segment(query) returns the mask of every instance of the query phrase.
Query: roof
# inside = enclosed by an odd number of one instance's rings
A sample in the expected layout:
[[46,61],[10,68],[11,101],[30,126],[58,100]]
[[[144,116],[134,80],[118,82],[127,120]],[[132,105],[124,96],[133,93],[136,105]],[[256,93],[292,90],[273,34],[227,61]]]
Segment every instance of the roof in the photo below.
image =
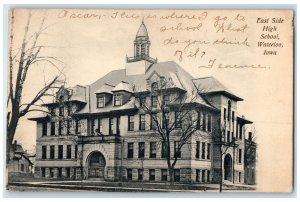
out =
[[217,93],[224,94],[229,97],[230,97],[235,100],[240,101],[244,100],[234,94],[226,87],[223,84],[213,77],[205,77],[203,78],[198,78],[193,80],[194,83],[200,94],[215,94]]
[[[182,89],[190,93],[192,92],[194,88],[193,77],[182,68],[174,61],[167,61],[153,64],[148,68],[145,74],[137,75],[126,75],[126,71],[125,68],[119,70],[115,70],[110,72],[87,87],[87,95],[90,95],[90,99],[85,99],[90,101],[90,109],[88,104],[83,107],[77,114],[84,113],[90,113],[99,112],[103,109],[103,110],[109,106],[109,105],[104,108],[98,110],[96,103],[97,102],[96,98],[95,93],[99,91],[103,86],[108,84],[112,86],[117,86],[111,91],[115,91],[121,89],[125,89],[129,87],[129,86],[134,88],[136,92],[143,92],[147,91],[147,78],[148,80],[155,71],[159,76],[164,77],[169,80],[173,82],[174,87]],[[193,101],[205,106],[216,109],[205,100],[205,99],[199,96]],[[112,109],[117,107],[111,106]]]
[[148,32],[146,27],[143,21],[142,24],[140,26],[136,35],[136,37],[148,37]]
[[129,83],[124,81],[121,81],[116,87],[112,89],[112,92],[122,91],[126,91],[132,93],[133,90]]
[[103,85],[94,93],[98,94],[105,93],[112,94],[112,90],[115,86],[107,84],[108,83],[104,83],[104,85]]

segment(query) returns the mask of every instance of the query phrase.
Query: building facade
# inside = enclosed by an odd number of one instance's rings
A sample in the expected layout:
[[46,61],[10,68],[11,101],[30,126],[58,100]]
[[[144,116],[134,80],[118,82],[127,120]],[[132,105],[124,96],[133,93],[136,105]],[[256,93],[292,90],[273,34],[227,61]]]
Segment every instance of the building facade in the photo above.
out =
[[[236,183],[244,183],[244,175],[245,125],[253,123],[237,113],[237,103],[243,99],[235,95],[223,85],[213,77],[199,78],[194,78],[176,63],[172,61],[160,62],[150,56],[150,41],[146,26],[142,22],[134,41],[134,56],[126,58],[125,68],[113,71],[88,86],[78,85],[72,88],[61,87],[56,94],[55,100],[44,105],[50,113],[29,119],[37,122],[36,158],[35,177],[40,178],[84,179],[97,178],[109,181],[167,181],[169,177],[163,143],[157,131],[157,125],[153,124],[153,116],[145,111],[143,106],[148,105],[154,108],[161,102],[157,95],[151,93],[164,83],[170,84],[158,94],[163,96],[164,103],[168,103],[175,98],[185,98],[191,96],[196,89],[197,98],[190,102],[185,102],[191,112],[195,112],[196,129],[181,148],[174,170],[174,180],[183,183],[199,183],[218,182],[221,178]],[[170,135],[170,158],[174,158],[181,137],[180,128]],[[169,110],[168,119],[176,119],[176,110]],[[221,137],[216,140],[214,134],[218,130]],[[176,127],[181,128],[181,124],[176,122]],[[161,116],[158,109],[157,115]]]

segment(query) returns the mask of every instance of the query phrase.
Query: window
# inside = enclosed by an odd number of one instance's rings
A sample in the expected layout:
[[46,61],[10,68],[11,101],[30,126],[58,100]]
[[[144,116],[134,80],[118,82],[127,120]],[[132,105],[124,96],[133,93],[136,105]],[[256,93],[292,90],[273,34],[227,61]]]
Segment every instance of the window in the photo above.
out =
[[71,159],[71,145],[67,145],[67,159]]
[[232,122],[234,122],[235,118],[235,113],[236,112],[232,111]]
[[158,90],[158,84],[159,83],[156,82],[152,83],[151,87],[152,91],[154,91]]
[[42,159],[46,159],[47,154],[47,150],[46,146],[42,146]]
[[51,116],[55,116],[55,108],[53,107],[51,108],[50,109],[50,114]]
[[139,181],[143,181],[143,171],[144,173],[143,169],[138,169],[138,179]]
[[239,139],[243,139],[243,126],[241,123],[239,126]]
[[163,98],[163,104],[166,105],[170,104],[170,96],[168,95],[164,95]]
[[145,150],[145,143],[143,142],[139,142],[139,147],[138,158],[144,158]]
[[151,107],[153,108],[157,108],[158,106],[158,100],[157,96],[152,96],[151,99]]
[[210,133],[212,130],[212,117],[213,116],[209,115],[206,117],[208,118],[207,123],[207,129]]
[[201,178],[200,180],[200,170],[198,169],[196,169],[196,182],[200,182]]
[[174,180],[175,182],[179,182],[180,180],[180,169],[175,169],[174,172]]
[[127,179],[128,181],[132,181],[132,169],[127,169]]
[[24,172],[25,168],[24,164],[21,164],[21,171]]
[[211,145],[209,142],[207,145],[207,159],[210,159],[211,157]]
[[227,141],[229,144],[230,140],[230,131],[227,131]]
[[80,120],[76,120],[75,123],[75,133],[78,134],[79,134],[81,129]]
[[226,115],[227,111],[226,113],[226,108],[224,108],[224,114],[223,112],[224,120],[226,120]]
[[91,127],[91,134],[95,134],[95,120],[93,117],[90,121]]
[[75,159],[79,158],[78,157],[78,145],[75,145]]
[[196,143],[196,158],[199,159],[200,157],[200,143],[198,140]]
[[201,128],[201,115],[203,115],[199,112],[197,112],[197,122],[196,129],[200,130]]
[[134,117],[135,116],[131,115],[129,116],[128,117],[128,131],[133,131],[134,129]]
[[122,104],[122,96],[120,95],[115,95],[114,98],[114,106],[121,106]]
[[101,135],[103,131],[102,120],[102,119],[98,118],[98,131]]
[[117,124],[116,122],[116,134],[118,134],[119,136],[120,132],[120,117],[117,117],[116,120]]
[[55,135],[55,122],[51,122],[51,135]]
[[158,114],[154,113],[152,114],[151,115],[151,122],[150,126],[151,130],[156,130],[157,129],[157,125],[155,121],[156,120],[157,122],[157,115]]
[[238,172],[238,182],[241,183],[241,172]]
[[133,147],[134,147],[133,143],[128,143],[128,151],[127,158],[133,158],[133,151],[134,153]]
[[58,135],[62,135],[62,121],[59,121],[59,128]]
[[139,129],[141,130],[145,130],[145,114],[141,114],[140,117]]
[[71,114],[71,109],[72,109],[70,104],[68,104],[67,107],[67,113],[69,117]]
[[206,114],[202,114],[202,130],[205,131],[206,131],[206,118],[207,118]]
[[175,158],[178,157],[176,158],[181,158],[181,151],[179,147],[179,141],[175,141],[174,144],[174,158]]
[[71,120],[67,120],[66,122],[67,126],[67,135],[71,134],[70,133],[71,124]]
[[202,172],[202,182],[205,182],[205,170],[201,170]]
[[210,170],[207,170],[207,182],[210,182]]
[[66,177],[69,178],[70,178],[71,175],[70,168],[66,168]]
[[202,149],[201,158],[204,159],[205,159],[205,152],[206,146],[205,142],[202,142]]
[[44,166],[42,169],[41,167],[41,175],[42,177],[46,177],[46,174]]
[[149,169],[149,180],[151,181],[155,181],[155,169]]
[[228,118],[227,116],[229,122],[230,121],[230,117],[231,113],[230,115],[231,111],[231,102],[232,101],[228,100]]
[[50,159],[54,159],[55,149],[54,145],[51,145],[50,148]]
[[110,135],[114,134],[114,129],[113,131],[114,125],[114,119],[113,118],[109,118],[109,133]]
[[53,168],[49,168],[50,178],[53,178],[54,176],[54,169]]
[[181,128],[182,127],[182,123],[181,116],[180,117],[181,113],[179,112],[175,112],[175,127],[177,128]]
[[58,159],[63,159],[63,145],[59,145],[58,148]]
[[47,136],[47,122],[42,122],[42,136]]
[[166,158],[167,156],[167,143],[166,142],[162,142],[162,148],[161,152],[162,150],[161,157],[162,158]]
[[141,97],[140,100],[140,106],[143,107],[146,105],[146,97]]
[[169,122],[169,113],[164,113],[162,119],[162,127],[163,129],[168,128]]
[[59,116],[64,116],[64,106],[61,105],[59,108]]
[[161,181],[167,181],[167,169],[161,169]]
[[242,163],[242,149],[239,149],[238,152],[238,163]]
[[105,100],[104,96],[100,96],[102,97],[97,97],[97,108],[104,108],[105,106]]
[[57,175],[58,173],[58,178],[62,178],[62,168],[58,168],[58,172]]
[[156,158],[156,142],[150,142],[150,158]]

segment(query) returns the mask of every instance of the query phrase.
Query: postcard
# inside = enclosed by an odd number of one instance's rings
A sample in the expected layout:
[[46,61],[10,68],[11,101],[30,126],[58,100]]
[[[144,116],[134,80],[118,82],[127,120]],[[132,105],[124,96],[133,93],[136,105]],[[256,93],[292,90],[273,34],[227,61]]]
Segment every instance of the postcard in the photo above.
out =
[[293,191],[293,139],[294,41],[294,13],[290,10],[162,10],[79,9],[10,9],[8,18],[7,55],[7,100],[6,169],[7,191],[50,191],[153,192],[245,192],[275,192],[285,193]]

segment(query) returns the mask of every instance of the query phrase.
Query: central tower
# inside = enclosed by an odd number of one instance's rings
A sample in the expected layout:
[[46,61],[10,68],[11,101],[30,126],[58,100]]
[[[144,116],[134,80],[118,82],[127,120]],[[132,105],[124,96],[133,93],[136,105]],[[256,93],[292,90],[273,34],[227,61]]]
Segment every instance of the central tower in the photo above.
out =
[[143,21],[139,28],[138,33],[137,31],[136,37],[134,41],[134,57],[139,58],[144,58],[149,57],[149,48],[151,44],[151,42],[150,42],[147,29]]
[[134,42],[134,56],[132,57],[126,57],[126,75],[146,74],[145,73],[148,67],[152,64],[157,63],[157,59],[151,58],[149,52],[150,47],[151,43],[149,39],[149,37],[147,29],[143,21],[139,28],[136,35]]

